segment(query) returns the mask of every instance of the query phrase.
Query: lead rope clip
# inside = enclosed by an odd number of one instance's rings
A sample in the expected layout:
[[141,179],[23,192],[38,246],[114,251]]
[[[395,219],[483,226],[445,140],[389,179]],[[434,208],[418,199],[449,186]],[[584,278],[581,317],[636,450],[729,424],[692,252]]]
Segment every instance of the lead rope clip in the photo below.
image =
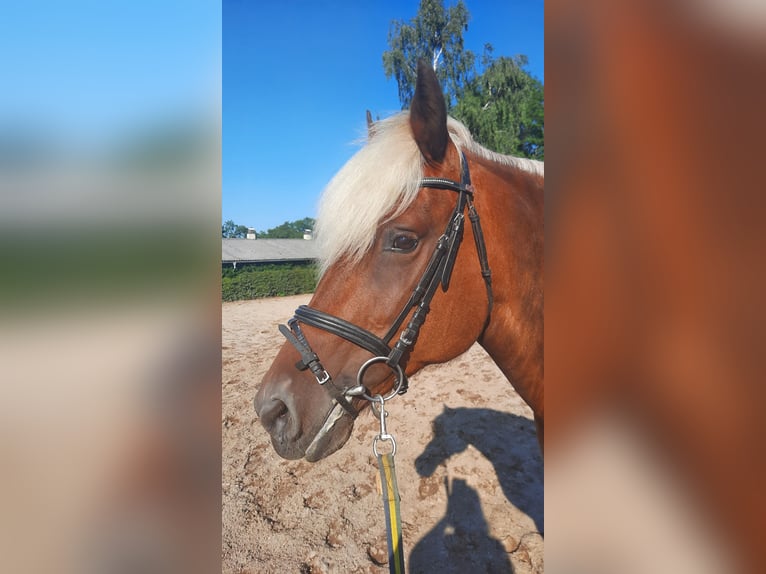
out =
[[388,414],[385,409],[385,400],[380,394],[373,397],[372,406],[374,411],[379,416],[380,426],[380,433],[374,437],[373,446],[373,451],[376,457],[381,456],[377,448],[378,441],[390,441],[392,446],[391,456],[395,455],[396,451],[396,442],[393,436],[387,432],[386,421]]

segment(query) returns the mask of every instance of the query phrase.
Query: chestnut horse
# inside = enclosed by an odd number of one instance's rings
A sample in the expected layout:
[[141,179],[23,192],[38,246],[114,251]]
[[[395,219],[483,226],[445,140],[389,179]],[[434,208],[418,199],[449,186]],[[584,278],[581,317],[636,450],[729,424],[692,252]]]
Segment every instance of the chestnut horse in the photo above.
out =
[[[447,115],[441,88],[433,70],[421,61],[411,109],[372,125],[368,142],[329,183],[320,202],[316,231],[321,255],[320,281],[308,307],[301,307],[282,332],[288,338],[265,376],[255,398],[255,408],[279,456],[317,461],[342,447],[350,436],[356,414],[369,403],[363,398],[406,391],[407,377],[428,364],[443,363],[463,353],[478,340],[534,413],[540,445],[543,437],[543,347],[544,179],[542,163],[492,153],[475,143],[464,126]],[[471,224],[462,226],[466,210]],[[398,335],[395,347],[388,342]]]

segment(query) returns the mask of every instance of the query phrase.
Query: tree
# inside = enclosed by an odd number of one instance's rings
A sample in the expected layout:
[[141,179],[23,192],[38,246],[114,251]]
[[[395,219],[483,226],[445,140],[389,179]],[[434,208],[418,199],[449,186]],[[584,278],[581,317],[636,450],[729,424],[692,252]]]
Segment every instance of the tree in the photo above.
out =
[[248,230],[247,226],[239,225],[235,224],[233,220],[228,220],[222,224],[222,238],[246,238]]
[[309,217],[291,222],[286,222],[265,232],[259,232],[257,237],[271,239],[296,238],[303,238],[305,230],[313,230],[315,224],[315,220]]
[[390,50],[383,52],[383,66],[387,78],[394,77],[397,82],[402,109],[408,108],[415,89],[417,63],[419,59],[424,58],[431,62],[444,90],[448,109],[458,101],[462,95],[466,81],[470,79],[474,65],[474,54],[469,50],[464,50],[462,32],[467,29],[469,14],[465,4],[459,0],[455,6],[445,9],[442,0],[421,0],[417,15],[408,24],[401,20],[392,21],[388,36]]
[[466,89],[463,96],[451,111],[452,115],[464,123],[477,141],[486,147],[496,152],[544,160],[544,93],[542,84],[523,69],[527,62],[526,56],[492,58],[492,45],[486,45],[483,60],[485,67],[484,72],[473,80]]
[[441,0],[421,0],[417,15],[407,24],[400,20],[392,21],[388,39],[390,50],[383,52],[383,65],[387,78],[395,77],[398,85],[400,101],[403,109],[408,107],[414,93],[418,58],[426,58],[433,63],[444,92],[449,113],[463,122],[478,142],[496,152],[544,160],[544,92],[542,83],[523,69],[527,64],[527,56],[501,57],[494,59],[492,46],[486,43],[480,69],[476,69],[475,54],[464,48],[462,33],[466,30],[470,14],[461,0],[453,8],[445,9]]

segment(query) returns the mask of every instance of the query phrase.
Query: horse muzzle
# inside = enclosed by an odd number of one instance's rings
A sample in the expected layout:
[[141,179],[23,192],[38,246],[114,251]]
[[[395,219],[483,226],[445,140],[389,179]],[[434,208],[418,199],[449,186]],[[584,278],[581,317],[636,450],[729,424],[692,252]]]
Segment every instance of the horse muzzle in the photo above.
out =
[[281,393],[281,396],[274,394],[268,395],[262,391],[270,385],[263,385],[261,389],[256,395],[254,402],[255,411],[262,425],[269,434],[274,448],[281,457],[288,459],[297,459],[302,457],[304,449],[301,444],[302,431],[299,419],[296,414],[295,405],[288,394]]
[[289,392],[292,380],[281,380],[277,381],[265,379],[254,399],[255,410],[264,429],[269,433],[273,447],[279,456],[286,459],[293,460],[305,457],[309,462],[315,462],[331,454],[343,446],[350,436],[353,429],[354,419],[336,403],[326,404],[326,397],[320,390],[322,400],[317,401],[315,397],[306,397],[303,406],[297,404],[296,394]]

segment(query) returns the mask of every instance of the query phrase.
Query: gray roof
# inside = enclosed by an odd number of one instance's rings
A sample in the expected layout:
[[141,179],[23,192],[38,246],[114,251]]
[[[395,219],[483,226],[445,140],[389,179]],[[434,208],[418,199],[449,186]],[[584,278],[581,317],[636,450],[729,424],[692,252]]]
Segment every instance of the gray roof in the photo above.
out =
[[243,262],[241,263],[304,261],[315,260],[317,256],[316,242],[312,240],[294,239],[222,239],[222,263]]

